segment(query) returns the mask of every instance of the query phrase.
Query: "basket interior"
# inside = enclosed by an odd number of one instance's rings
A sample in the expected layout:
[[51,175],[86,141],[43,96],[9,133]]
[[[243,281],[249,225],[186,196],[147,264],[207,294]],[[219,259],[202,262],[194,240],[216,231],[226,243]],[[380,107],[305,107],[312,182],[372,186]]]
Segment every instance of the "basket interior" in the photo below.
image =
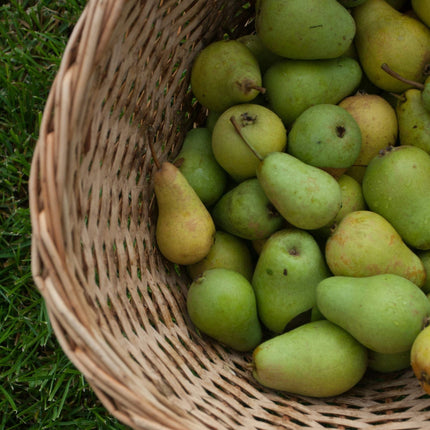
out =
[[[424,429],[430,426],[430,402],[410,370],[384,376],[371,372],[351,391],[336,398],[314,399],[266,390],[253,380],[250,369],[251,354],[236,353],[198,333],[187,316],[185,300],[189,279],[184,269],[165,260],[155,247],[155,223],[157,212],[151,177],[155,167],[149,150],[152,143],[159,161],[172,159],[179,149],[185,133],[192,127],[204,123],[206,112],[195,102],[189,88],[189,71],[194,57],[202,47],[215,40],[250,33],[254,30],[253,4],[237,1],[142,1],[90,2],[70,41],[46,111],[32,173],[34,241],[33,246],[33,273],[46,302],[55,332],[65,352],[82,372],[109,411],[131,427],[138,429],[248,429],[345,428]],[[101,21],[97,46],[91,47],[91,33]]]

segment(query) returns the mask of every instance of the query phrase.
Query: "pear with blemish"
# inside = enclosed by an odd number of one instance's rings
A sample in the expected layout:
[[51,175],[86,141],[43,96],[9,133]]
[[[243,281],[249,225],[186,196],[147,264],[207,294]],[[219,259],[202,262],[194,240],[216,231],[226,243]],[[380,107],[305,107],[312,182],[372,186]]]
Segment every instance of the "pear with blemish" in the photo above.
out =
[[383,216],[371,211],[363,210],[349,213],[344,217],[326,242],[325,254],[328,265],[333,275],[363,277],[386,273],[396,274],[410,280],[419,287],[423,287],[426,277],[425,269],[421,260],[403,241],[400,236],[390,223]]
[[275,233],[267,239],[261,251],[253,274],[252,283],[256,296],[259,315],[262,322],[270,331],[277,333],[282,333],[290,322],[301,315],[306,319],[306,311],[310,320],[312,309],[315,304],[315,290],[318,283],[330,274],[325,262],[324,257],[317,243],[310,233],[299,229],[287,228]]
[[214,240],[215,226],[210,214],[194,190],[179,169],[170,162],[163,162],[153,176],[155,193],[158,206],[158,214],[156,228],[156,238],[159,249],[165,258],[174,263],[186,265],[196,263],[205,257],[209,252]]

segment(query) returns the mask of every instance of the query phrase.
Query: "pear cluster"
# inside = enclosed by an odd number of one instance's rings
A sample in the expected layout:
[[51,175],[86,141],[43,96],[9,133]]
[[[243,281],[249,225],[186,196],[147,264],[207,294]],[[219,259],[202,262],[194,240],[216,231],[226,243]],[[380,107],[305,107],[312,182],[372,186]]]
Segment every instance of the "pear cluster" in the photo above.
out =
[[156,237],[160,253],[171,262],[185,267],[190,279],[186,305],[190,321],[199,332],[234,351],[251,355],[253,380],[264,387],[312,397],[338,396],[358,384],[367,372],[392,372],[412,368],[423,388],[430,392],[430,0],[257,0],[254,32],[235,39],[227,37],[210,43],[196,55],[190,73],[191,91],[207,114],[206,122],[190,129],[173,161],[155,165],[154,188],[158,206]]

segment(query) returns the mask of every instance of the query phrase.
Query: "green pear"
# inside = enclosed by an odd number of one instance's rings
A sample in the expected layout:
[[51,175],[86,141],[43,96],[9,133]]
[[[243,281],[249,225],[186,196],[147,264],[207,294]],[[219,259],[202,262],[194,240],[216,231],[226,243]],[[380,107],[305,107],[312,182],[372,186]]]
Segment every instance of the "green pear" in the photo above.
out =
[[362,142],[360,152],[353,165],[345,173],[354,178],[361,184],[365,169],[372,158],[377,155],[380,150],[396,143],[398,134],[398,125],[396,112],[392,105],[381,96],[377,94],[373,94],[358,92],[355,94],[347,97],[340,102],[339,106],[347,110],[354,118],[361,130]]
[[368,349],[368,368],[375,371],[382,373],[388,373],[402,370],[406,369],[410,367],[410,350],[398,353],[389,354],[385,353],[379,353]]
[[264,157],[257,169],[257,177],[266,196],[281,215],[293,226],[307,230],[318,229],[332,222],[340,209],[342,197],[339,184],[335,178],[323,170],[305,163],[285,152],[273,152]]
[[428,251],[422,251],[417,254],[421,261],[424,267],[426,273],[426,277],[423,287],[422,285],[422,289],[426,294],[430,294],[430,250],[426,250]]
[[324,168],[347,168],[353,165],[360,153],[362,140],[360,128],[354,118],[348,111],[341,107],[333,104],[318,104],[308,108],[303,112],[299,116],[294,122],[288,135],[288,147],[287,152],[304,162],[313,166]]
[[403,241],[398,233],[384,217],[372,211],[363,210],[349,213],[341,221],[326,242],[325,255],[328,266],[334,275],[345,276],[365,277],[379,274],[390,273],[402,276],[420,287],[424,285],[426,274],[425,269],[420,259]]
[[284,223],[284,219],[277,211],[264,192],[257,178],[252,178],[244,181],[237,185],[222,196],[212,209],[211,214],[216,225],[219,229],[244,239],[251,240],[267,238],[273,233],[281,228]]
[[158,214],[156,228],[156,239],[160,252],[171,262],[184,265],[196,263],[205,257],[209,252],[214,240],[215,226],[212,217],[205,206],[179,169],[170,162],[163,162],[158,170],[153,174],[154,188],[158,206]]
[[183,142],[181,149],[173,162],[179,169],[196,192],[203,203],[207,206],[214,204],[221,196],[224,192],[227,181],[227,174],[217,162],[212,151],[211,133],[208,128],[200,127],[188,131]]
[[258,62],[250,50],[243,44],[235,40],[220,40],[211,43],[200,51],[192,64],[191,73],[191,88],[195,97],[204,107],[217,112],[222,112],[229,107],[239,103],[251,102],[263,89],[261,88],[262,78]]
[[281,119],[271,110],[261,105],[244,103],[239,105],[232,106],[220,115],[214,127],[212,134],[212,149],[216,160],[233,179],[239,182],[256,176],[256,169],[260,161],[249,148],[244,139],[260,154],[264,155],[274,151],[283,151],[287,142],[287,132]]
[[326,319],[305,324],[290,331],[267,340],[257,346],[253,353],[253,376],[262,386],[295,394],[319,398],[336,396],[344,393],[356,385],[363,377],[367,368],[367,350],[346,331]]
[[411,4],[412,8],[421,21],[427,25],[429,28],[430,26],[430,1],[428,0],[411,0]]
[[210,110],[207,115],[206,119],[205,126],[212,134],[213,130],[213,129],[218,119],[222,112],[217,112]]
[[430,187],[430,155],[420,148],[413,146],[401,145],[397,147],[389,147],[383,151],[370,162],[363,179],[362,187],[365,200],[370,210],[378,213],[388,220],[406,243],[411,247],[423,250],[430,249],[430,195],[428,191]]
[[430,302],[423,291],[417,286],[406,278],[393,274],[382,274],[366,277],[333,276],[326,278],[319,283],[316,290],[317,306],[326,319],[340,326],[358,340],[361,344],[374,351],[381,353],[398,353],[410,350],[416,337],[426,324],[430,314]]
[[423,82],[425,77],[424,72],[425,65],[430,62],[430,29],[416,19],[400,12],[393,8],[384,0],[368,0],[361,5],[353,9],[353,14],[357,27],[355,43],[363,70],[371,82],[378,87],[386,91],[397,92],[402,92],[412,86],[404,83],[384,72],[381,67],[383,63],[387,63],[391,68],[406,78],[414,81]]
[[255,348],[262,340],[262,329],[258,319],[256,303],[254,292],[250,283],[245,277],[236,271],[223,268],[215,268],[206,271],[190,285],[187,296],[187,310],[191,320],[198,330],[237,351],[249,351]]
[[269,50],[282,57],[293,59],[313,60],[330,59],[339,57],[347,50],[355,35],[355,23],[349,12],[335,0],[291,0],[287,1],[277,0],[260,0],[256,9],[256,20],[255,25],[257,34],[263,43]]
[[257,60],[259,64],[261,72],[263,73],[274,63],[283,58],[269,50],[262,42],[260,38],[256,33],[240,36],[237,40],[245,45],[253,54]]
[[255,291],[259,316],[262,323],[271,331],[277,333],[282,333],[294,318],[307,311],[311,311],[316,302],[315,291],[317,284],[323,279],[330,275],[322,253],[317,243],[310,233],[299,229],[287,228],[277,232],[268,238],[257,261],[252,280],[252,284]]
[[399,140],[402,145],[412,145],[420,148],[430,154],[430,110],[426,109],[423,103],[422,94],[420,90],[416,89],[408,89],[403,95],[401,99],[399,99],[396,109],[399,127]]
[[224,268],[236,271],[240,273],[249,281],[251,281],[254,269],[254,262],[250,250],[246,241],[240,238],[223,231],[218,230],[215,234],[214,242],[207,256],[201,261],[191,265],[187,266],[187,270],[190,277],[194,280],[207,270],[214,268]]
[[271,109],[278,114],[287,126],[291,126],[295,119],[304,111],[312,105],[326,103],[336,104],[356,90],[361,81],[362,75],[361,67],[355,59],[348,57],[341,57],[336,59],[315,61],[309,60],[305,61],[285,59],[274,64],[263,74],[263,84],[266,90],[266,95]]

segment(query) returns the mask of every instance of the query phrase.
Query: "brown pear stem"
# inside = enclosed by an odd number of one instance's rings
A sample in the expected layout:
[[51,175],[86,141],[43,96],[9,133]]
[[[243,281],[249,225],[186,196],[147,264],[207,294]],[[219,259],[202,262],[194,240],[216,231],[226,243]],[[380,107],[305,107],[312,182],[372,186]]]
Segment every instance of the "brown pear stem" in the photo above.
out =
[[151,136],[149,136],[149,145],[153,160],[154,160],[154,163],[157,169],[160,169],[161,165],[156,155],[155,150]]
[[241,132],[239,125],[237,122],[235,117],[231,115],[230,120],[230,121],[235,129],[235,130],[239,136],[247,146],[260,161],[264,160],[263,159],[263,158],[248,142]]
[[404,77],[390,68],[387,63],[382,63],[381,67],[384,71],[393,77],[406,84],[411,85],[421,90],[423,90],[425,86],[421,83],[411,80],[408,79]]
[[391,92],[389,92],[389,94],[397,99],[402,102],[403,102],[407,99],[406,98],[404,94],[399,94]]

